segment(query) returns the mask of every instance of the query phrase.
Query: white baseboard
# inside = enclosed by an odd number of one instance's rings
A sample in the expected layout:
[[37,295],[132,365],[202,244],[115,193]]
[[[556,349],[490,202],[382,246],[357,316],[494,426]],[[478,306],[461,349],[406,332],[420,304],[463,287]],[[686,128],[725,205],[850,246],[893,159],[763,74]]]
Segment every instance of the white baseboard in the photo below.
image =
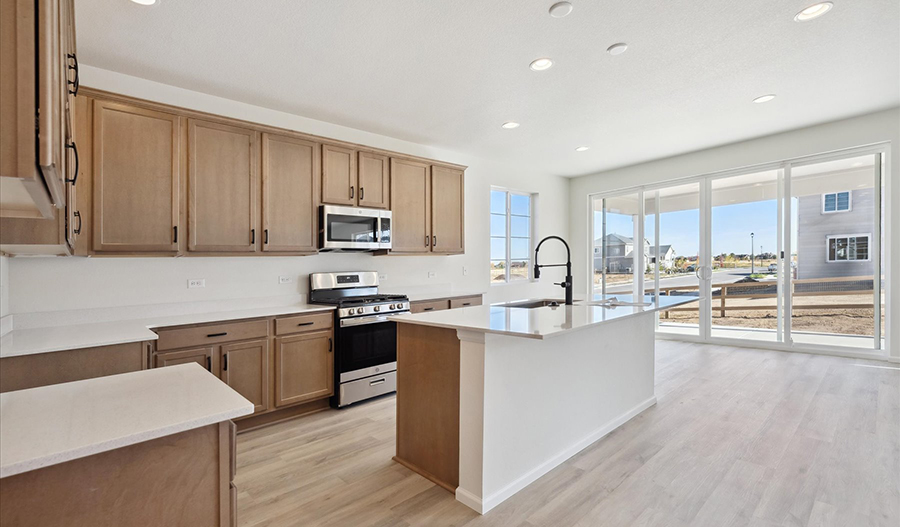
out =
[[624,424],[648,408],[656,404],[657,401],[655,395],[642,402],[563,450],[496,492],[484,499],[479,499],[477,495],[458,486],[456,493],[456,499],[481,514],[486,513],[516,493],[532,483],[576,454]]

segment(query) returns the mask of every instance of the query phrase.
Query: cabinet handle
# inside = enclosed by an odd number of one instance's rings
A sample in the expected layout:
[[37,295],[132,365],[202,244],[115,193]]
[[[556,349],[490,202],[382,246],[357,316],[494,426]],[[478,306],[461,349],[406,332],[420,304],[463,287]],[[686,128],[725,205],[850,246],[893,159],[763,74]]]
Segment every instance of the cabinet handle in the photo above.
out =
[[387,381],[386,380],[385,378],[384,378],[383,378],[375,380],[369,382],[370,386],[373,386],[381,384]]
[[253,229],[251,229],[251,244],[255,244],[255,228]]
[[469,302],[464,302],[466,303],[462,303],[462,306],[469,306],[472,304]]
[[352,185],[350,188],[350,199],[353,199],[354,197],[354,188]]
[[328,340],[329,345],[328,350],[328,352],[332,352],[333,350],[333,342],[332,338],[329,337]]
[[73,82],[67,79],[66,82],[68,86],[71,86],[71,88],[67,88],[69,94],[76,96],[80,86],[79,67],[77,56],[72,53],[67,54],[67,59],[74,62],[74,66],[70,64],[67,64],[67,68],[74,71],[75,74]]
[[311,321],[309,322],[304,322],[298,323],[298,326],[309,326],[314,324],[315,323]]
[[426,235],[425,238],[425,246],[428,247],[430,242],[430,236]]
[[223,355],[223,371],[227,371],[228,363],[228,354],[226,353],[224,354]]
[[227,335],[227,332],[222,332],[218,333],[208,334],[207,337],[210,338],[225,336]]
[[268,244],[269,243],[268,238],[268,229],[264,229],[264,244]]
[[178,243],[178,226],[176,225],[177,226],[173,226],[173,243]]
[[207,364],[206,369],[211,372],[211,356],[207,356],[206,359]]
[[74,141],[66,144],[66,149],[72,149],[74,155],[75,161],[75,165],[74,176],[70,179],[66,178],[64,182],[70,183],[74,186],[77,180],[79,171],[79,161],[78,150],[76,145]]
[[82,218],[80,212],[81,211],[74,211],[73,216],[78,219],[78,225],[76,229],[74,229],[74,234],[79,235],[77,234],[81,234],[82,224]]
[[359,198],[361,200],[365,199],[364,198],[364,187],[360,187]]
[[422,311],[430,311],[434,310],[434,307],[427,307],[422,309],[424,310]]
[[432,236],[432,247],[436,247],[437,243],[436,242],[436,236]]

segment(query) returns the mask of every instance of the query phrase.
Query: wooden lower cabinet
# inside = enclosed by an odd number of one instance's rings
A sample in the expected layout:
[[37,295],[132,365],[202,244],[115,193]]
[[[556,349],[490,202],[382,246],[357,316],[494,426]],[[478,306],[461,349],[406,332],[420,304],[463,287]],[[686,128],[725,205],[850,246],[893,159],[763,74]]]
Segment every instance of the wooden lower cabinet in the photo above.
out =
[[260,339],[253,341],[222,345],[220,360],[220,378],[232,388],[254,404],[254,414],[268,410],[269,388],[269,352],[268,339]]
[[78,349],[0,358],[0,392],[6,392],[81,380],[142,370],[147,368],[149,348],[149,343],[137,342],[107,346]]
[[281,407],[331,396],[334,392],[334,383],[333,340],[331,331],[321,331],[275,338],[275,369],[276,373],[275,390],[275,407]]
[[68,526],[164,526],[221,527],[236,525],[235,496],[232,468],[234,464],[233,422],[225,421],[4,478],[0,487],[0,525],[27,527]]
[[200,347],[155,354],[153,367],[161,367],[196,362],[211,372],[216,371],[218,362],[213,360],[216,354],[216,347]]

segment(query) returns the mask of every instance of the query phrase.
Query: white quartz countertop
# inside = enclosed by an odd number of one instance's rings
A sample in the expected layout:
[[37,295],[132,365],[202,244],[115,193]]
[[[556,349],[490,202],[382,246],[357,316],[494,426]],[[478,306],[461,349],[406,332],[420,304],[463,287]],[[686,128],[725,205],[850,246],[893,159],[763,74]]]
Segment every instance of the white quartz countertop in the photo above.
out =
[[[528,338],[541,339],[610,322],[630,316],[662,310],[697,301],[697,297],[662,296],[659,300],[659,304],[652,303],[652,296],[646,299],[652,304],[648,306],[627,306],[607,307],[579,300],[572,306],[561,305],[557,307],[522,308],[499,305],[487,305],[396,316],[391,319],[397,322],[515,336]],[[630,303],[631,297],[626,295],[615,295],[619,300]]]
[[0,478],[14,475],[220,422],[253,413],[253,404],[199,365],[191,363],[4,393],[0,394]]
[[23,329],[15,329],[0,338],[0,358],[74,349],[156,340],[158,336],[152,329],[165,327],[285,315],[289,315],[321,311],[333,311],[333,306],[304,304],[299,304],[221,311],[177,315],[86,324],[79,324]]

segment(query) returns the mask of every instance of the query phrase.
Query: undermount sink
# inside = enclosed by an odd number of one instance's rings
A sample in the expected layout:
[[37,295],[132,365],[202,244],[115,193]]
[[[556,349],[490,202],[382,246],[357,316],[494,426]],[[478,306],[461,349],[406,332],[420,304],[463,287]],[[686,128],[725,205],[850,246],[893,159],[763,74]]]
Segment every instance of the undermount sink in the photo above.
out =
[[589,302],[585,304],[590,306],[611,307],[617,307],[630,306],[645,307],[653,305],[649,302],[636,302],[622,301],[615,297],[602,300]]
[[[564,305],[565,301],[561,299],[540,299],[536,300],[516,301],[506,303],[496,304],[500,307],[517,308],[531,309],[543,307],[554,307]],[[575,303],[580,302],[576,300]]]

